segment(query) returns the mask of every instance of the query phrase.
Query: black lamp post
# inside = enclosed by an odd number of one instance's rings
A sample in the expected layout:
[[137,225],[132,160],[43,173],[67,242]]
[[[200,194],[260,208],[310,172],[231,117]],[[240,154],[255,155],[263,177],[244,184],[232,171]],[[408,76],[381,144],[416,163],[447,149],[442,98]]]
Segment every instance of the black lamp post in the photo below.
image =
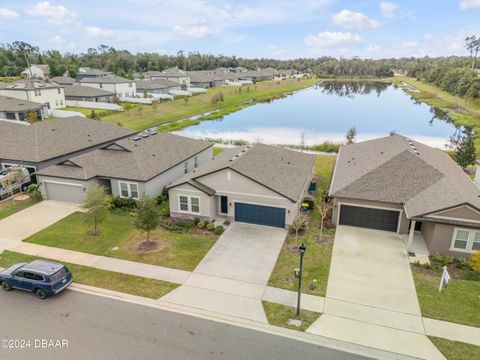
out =
[[299,316],[300,314],[300,305],[301,291],[302,283],[303,263],[303,257],[305,253],[306,249],[306,245],[302,243],[299,247],[300,261],[300,265],[298,277],[299,278],[298,293],[297,304],[297,308],[296,315]]

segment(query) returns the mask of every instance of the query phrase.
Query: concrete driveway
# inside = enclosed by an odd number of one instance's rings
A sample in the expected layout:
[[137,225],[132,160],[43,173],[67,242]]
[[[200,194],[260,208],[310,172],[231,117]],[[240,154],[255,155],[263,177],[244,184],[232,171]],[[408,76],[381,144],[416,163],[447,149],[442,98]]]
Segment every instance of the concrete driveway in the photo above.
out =
[[0,238],[19,241],[23,240],[30,236],[51,225],[76,211],[80,211],[80,207],[76,204],[47,200],[31,206],[8,217],[0,220]]
[[183,285],[164,296],[160,300],[219,313],[267,323],[261,300],[265,292],[267,283],[287,234],[287,230],[240,223],[232,223],[226,230],[188,278]]

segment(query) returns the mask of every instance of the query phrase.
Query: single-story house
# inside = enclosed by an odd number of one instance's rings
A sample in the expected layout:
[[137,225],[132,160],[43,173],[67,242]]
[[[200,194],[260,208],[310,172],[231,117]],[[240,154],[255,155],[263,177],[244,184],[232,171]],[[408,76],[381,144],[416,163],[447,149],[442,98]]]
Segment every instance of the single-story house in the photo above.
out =
[[157,79],[155,80],[142,80],[136,81],[136,85],[137,93],[142,93],[147,92],[145,93],[160,94],[168,94],[172,91],[181,91],[181,85],[176,82],[169,81],[167,80]]
[[145,131],[139,134],[115,142],[88,153],[70,158],[61,162],[38,171],[37,175],[41,191],[45,199],[51,199],[78,203],[82,202],[89,185],[95,183],[104,186],[108,194],[129,198],[138,199],[144,194],[155,196],[163,193],[167,186],[202,164],[212,159],[212,143],[179,136],[167,133],[157,133],[153,131]]
[[0,87],[0,95],[46,104],[49,109],[56,109],[66,107],[65,100],[64,90],[63,86],[52,83],[48,83],[42,80],[36,79],[24,79],[5,84]]
[[148,71],[143,74],[145,80],[157,80],[157,79],[170,81],[175,82],[181,85],[185,84],[188,88],[190,85],[190,76],[184,71],[180,69],[176,68],[171,68],[160,71]]
[[190,78],[190,85],[191,87],[208,89],[207,88],[215,87],[214,86],[214,78],[212,74],[211,74],[207,71],[192,71],[188,73],[188,74]]
[[101,89],[109,91],[115,93],[119,98],[126,97],[136,97],[136,86],[134,81],[127,79],[114,75],[107,75],[109,76],[95,77],[85,77],[78,81],[80,86],[87,86]]
[[315,156],[269,145],[257,144],[244,147],[238,147],[224,150],[211,161],[189,173],[169,186],[169,200],[171,217],[185,217],[192,218],[196,217],[211,220],[224,217],[234,221],[284,228],[292,223],[308,190],[311,179]]
[[102,102],[110,103],[114,101],[115,92],[88,86],[65,85],[65,100],[79,101]]
[[59,76],[48,79],[51,82],[60,85],[74,85],[74,84],[76,80],[73,78],[66,76]]
[[[32,173],[43,168],[65,160],[73,156],[88,152],[134,134],[134,131],[114,125],[110,125],[96,120],[75,116],[77,117],[62,118],[53,120],[37,122],[31,125],[25,122],[4,121],[0,120],[0,165],[2,169],[17,165],[23,165]],[[31,179],[36,181],[35,175]]]
[[50,73],[50,69],[48,64],[31,64],[30,67],[21,72],[21,75],[27,78],[35,78],[44,79],[49,77]]
[[352,226],[392,232],[401,235],[406,241],[408,250],[414,252],[417,246],[414,241],[428,249],[429,254],[439,253],[459,258],[468,256],[475,250],[480,249],[480,190],[466,174],[451,158],[446,152],[428,146],[400,135],[395,135],[349,145],[341,146],[337,159],[329,194],[334,200],[332,221],[338,225]]
[[47,115],[47,105],[39,103],[16,98],[5,96],[0,96],[0,119],[14,120],[21,121],[25,121],[29,120],[27,116],[29,112],[36,112],[36,120],[43,120]]

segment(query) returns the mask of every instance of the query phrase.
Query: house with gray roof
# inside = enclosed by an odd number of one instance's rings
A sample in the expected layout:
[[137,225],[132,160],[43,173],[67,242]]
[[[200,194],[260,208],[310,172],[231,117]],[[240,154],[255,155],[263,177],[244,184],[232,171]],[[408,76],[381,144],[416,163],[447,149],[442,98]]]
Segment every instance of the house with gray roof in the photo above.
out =
[[36,114],[36,120],[43,120],[47,115],[47,105],[39,103],[16,98],[5,96],[0,95],[0,119],[14,120],[19,121],[27,121],[28,117],[28,114],[32,112]]
[[63,161],[73,156],[88,152],[134,134],[134,131],[114,125],[106,124],[99,121],[81,117],[71,117],[39,122],[30,125],[26,122],[10,121],[0,121],[0,165],[2,169],[17,165],[23,165],[32,173],[46,167]]
[[190,76],[184,71],[175,67],[173,68],[166,69],[162,71],[148,71],[143,74],[145,80],[166,80],[171,81],[177,83],[181,85],[185,84],[188,88],[190,85]]
[[87,86],[65,85],[65,100],[79,101],[100,102],[104,102],[109,103],[113,102],[115,94],[114,92],[98,88]]
[[159,79],[153,80],[140,80],[136,81],[136,88],[138,93],[157,94],[168,94],[172,91],[181,91],[181,86],[179,83],[167,80]]
[[74,84],[76,80],[73,78],[66,76],[59,76],[48,79],[51,82],[60,85],[74,85]]
[[136,95],[136,86],[134,81],[119,76],[113,75],[105,75],[107,76],[95,77],[85,77],[79,80],[77,79],[80,86],[85,86],[92,87],[112,92],[120,98],[135,97]]
[[284,228],[291,224],[296,215],[307,192],[311,180],[315,156],[278,147],[260,144],[256,144],[243,147],[237,147],[225,150],[212,160],[190,172],[169,186],[170,213],[172,217],[204,218],[210,220],[223,217],[235,221]]
[[391,136],[344,146],[340,148],[329,193],[334,199],[333,222],[342,226],[353,226],[397,233],[405,239],[408,250],[412,252],[425,251],[426,255],[438,253],[457,257],[466,257],[475,250],[480,249],[480,190],[461,168],[454,162],[446,152],[428,146],[403,136],[395,134]]
[[80,203],[83,199],[88,186],[93,183],[101,184],[110,195],[138,199],[144,194],[155,196],[162,194],[166,187],[204,163],[209,162],[212,158],[212,143],[166,133],[158,133],[152,130],[143,132],[114,142],[87,153],[69,158],[63,161],[37,171],[37,175],[41,190],[45,199],[50,199]]
[[64,90],[63,86],[37,79],[30,78],[16,81],[10,83],[6,83],[0,86],[0,95],[2,95],[25,100],[45,104],[48,109],[56,109],[66,107],[65,100]]

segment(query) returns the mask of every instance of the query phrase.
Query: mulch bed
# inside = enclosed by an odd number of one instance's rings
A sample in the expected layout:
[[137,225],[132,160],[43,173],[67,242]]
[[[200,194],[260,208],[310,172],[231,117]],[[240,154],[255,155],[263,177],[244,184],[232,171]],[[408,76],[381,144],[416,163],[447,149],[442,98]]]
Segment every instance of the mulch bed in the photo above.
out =
[[159,241],[151,240],[147,241],[145,240],[140,242],[136,243],[135,248],[135,250],[142,252],[156,252],[161,251],[164,247]]

